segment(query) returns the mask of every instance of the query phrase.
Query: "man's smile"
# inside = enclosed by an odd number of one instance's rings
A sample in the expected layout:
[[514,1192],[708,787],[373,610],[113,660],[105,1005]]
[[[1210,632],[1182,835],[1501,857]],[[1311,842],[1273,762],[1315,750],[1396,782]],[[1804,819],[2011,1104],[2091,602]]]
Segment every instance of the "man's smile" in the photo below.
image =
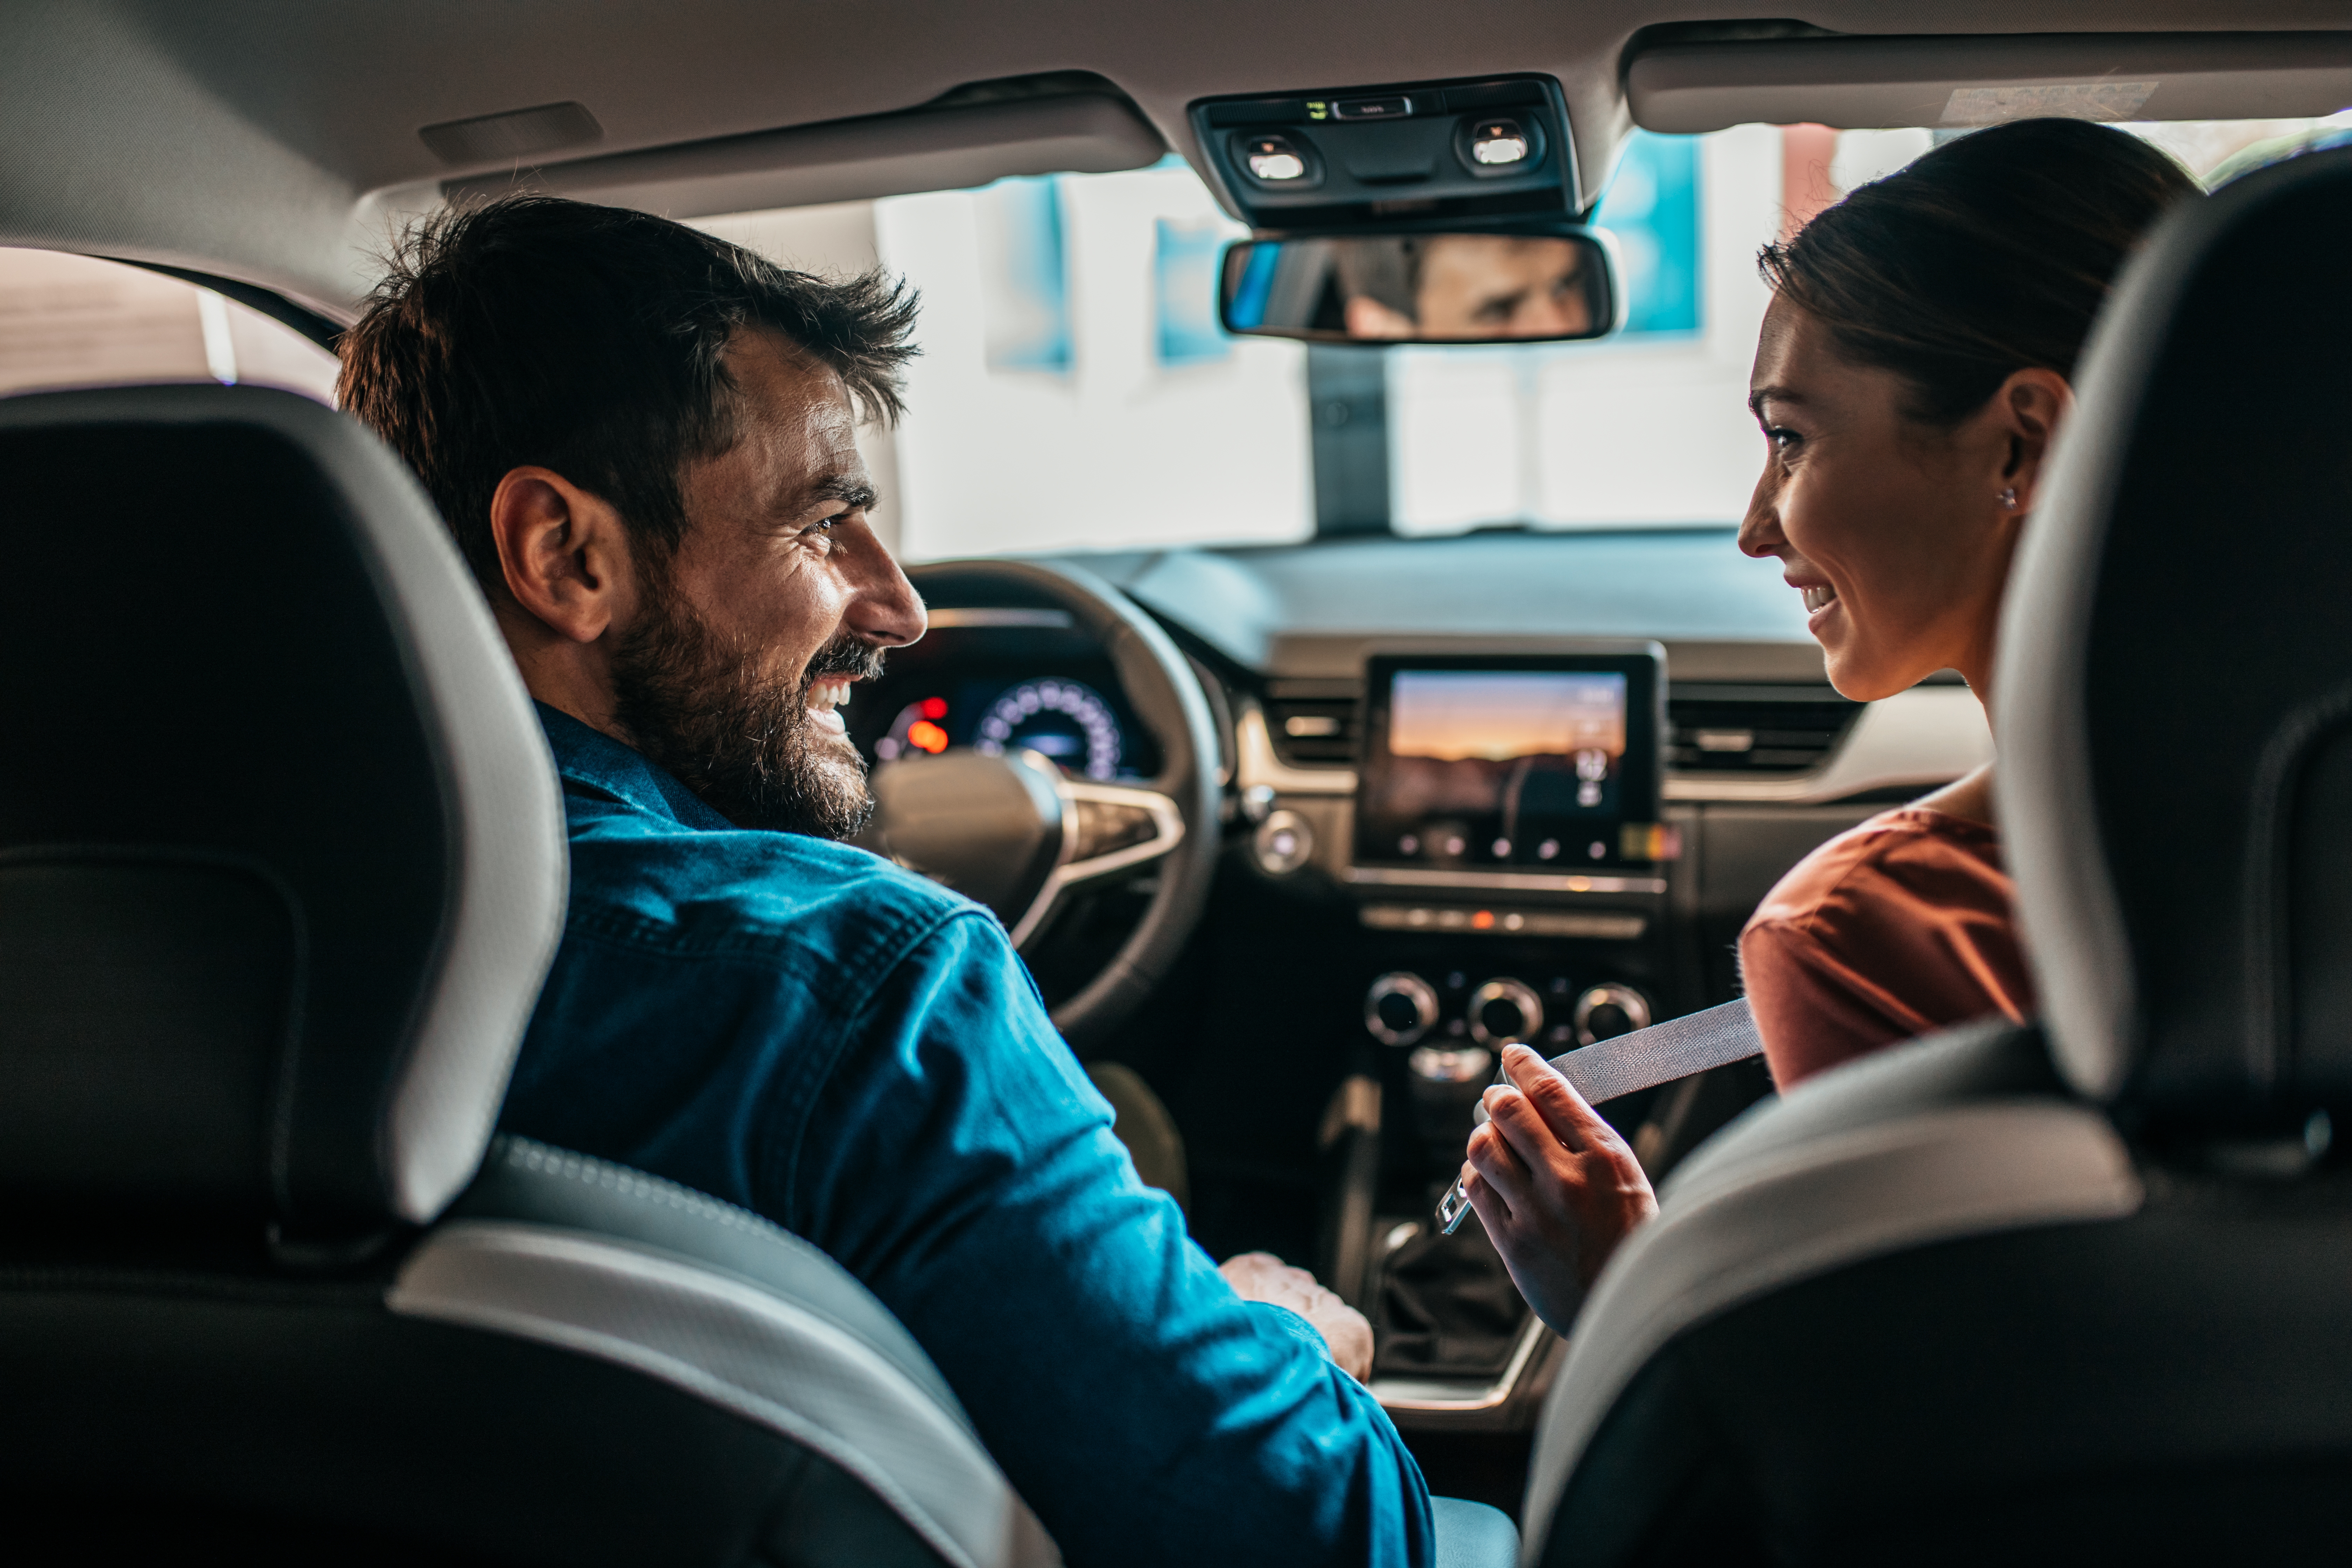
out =
[[812,682],[808,689],[807,705],[812,716],[813,726],[819,731],[845,735],[845,723],[838,710],[849,700],[855,680],[846,676],[828,676]]

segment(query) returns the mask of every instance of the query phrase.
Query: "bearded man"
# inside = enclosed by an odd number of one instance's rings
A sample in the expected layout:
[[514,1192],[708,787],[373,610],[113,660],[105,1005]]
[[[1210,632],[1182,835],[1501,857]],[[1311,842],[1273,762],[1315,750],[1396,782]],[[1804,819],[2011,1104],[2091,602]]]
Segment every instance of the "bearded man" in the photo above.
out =
[[341,397],[420,474],[483,586],[534,699],[562,776],[572,855],[568,926],[516,1066],[502,1129],[653,1172],[756,1211],[829,1252],[897,1314],[937,1363],[999,1462],[1074,1563],[1426,1564],[1433,1553],[1430,1507],[1418,1468],[1359,1378],[1370,1358],[1369,1328],[1305,1274],[1257,1255],[1218,1269],[1189,1237],[1175,1203],[1139,1183],[1103,1101],[1057,1035],[1001,925],[982,909],[845,842],[872,809],[863,768],[836,710],[925,626],[923,605],[866,520],[874,495],[854,438],[859,412],[894,417],[916,304],[878,274],[837,283],[788,271],[698,231],[644,215],[537,197],[457,210],[415,231],[345,343]]

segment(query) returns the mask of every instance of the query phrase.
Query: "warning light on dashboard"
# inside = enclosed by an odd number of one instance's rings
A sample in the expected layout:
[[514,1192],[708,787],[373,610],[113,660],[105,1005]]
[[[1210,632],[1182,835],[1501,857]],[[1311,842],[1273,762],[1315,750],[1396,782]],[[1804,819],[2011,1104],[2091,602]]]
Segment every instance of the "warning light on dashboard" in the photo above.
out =
[[[1621,827],[1620,857],[1628,860],[1666,861],[1679,858],[1682,847],[1678,829],[1671,825],[1654,823],[1629,823]],[[1596,853],[1602,847],[1595,845]]]
[[944,698],[933,697],[921,701],[920,711],[923,719],[936,721],[946,717],[950,706]]
[[1496,922],[1496,918],[1492,910],[1481,910],[1472,913],[1470,923],[1473,929],[1483,931],[1492,929]]
[[926,720],[919,720],[909,726],[907,734],[908,743],[927,752],[937,754],[943,752],[950,743],[947,732],[937,724]]

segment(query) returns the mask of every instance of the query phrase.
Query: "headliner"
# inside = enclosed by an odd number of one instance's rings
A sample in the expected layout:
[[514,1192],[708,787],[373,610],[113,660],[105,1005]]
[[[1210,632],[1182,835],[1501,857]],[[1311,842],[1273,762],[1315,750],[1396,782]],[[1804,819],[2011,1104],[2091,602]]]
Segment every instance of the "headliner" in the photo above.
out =
[[2352,0],[1484,0],[1475,7],[1389,0],[1109,5],[1101,0],[1001,0],[992,5],[892,0],[821,5],[802,0],[12,0],[0,14],[0,243],[43,245],[187,266],[270,286],[346,318],[391,221],[435,202],[448,169],[418,139],[420,126],[573,99],[588,106],[605,132],[593,152],[611,153],[905,109],[975,80],[1061,70],[1091,69],[1123,88],[1176,150],[1192,154],[1183,106],[1200,96],[1525,71],[1555,74],[1565,89],[1590,188],[1597,189],[1629,125],[1620,65],[1636,29],[1667,22],[1791,17],[1838,32],[1927,34],[2314,29],[2352,25]]

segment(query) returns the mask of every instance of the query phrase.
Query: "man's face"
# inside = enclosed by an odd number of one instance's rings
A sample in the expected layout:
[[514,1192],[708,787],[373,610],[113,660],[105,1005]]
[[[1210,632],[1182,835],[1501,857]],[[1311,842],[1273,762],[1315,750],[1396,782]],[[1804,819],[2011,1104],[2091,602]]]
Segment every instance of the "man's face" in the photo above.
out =
[[1416,305],[1420,332],[1432,337],[1466,339],[1540,339],[1588,332],[1592,316],[1584,283],[1584,250],[1570,239],[1494,236],[1448,236],[1431,242],[1423,255]]
[[682,478],[687,534],[668,561],[640,559],[640,609],[620,634],[613,666],[618,719],[643,752],[677,775],[716,809],[741,826],[845,837],[859,830],[873,808],[862,759],[848,739],[838,710],[856,682],[880,673],[883,648],[914,642],[926,628],[922,603],[867,522],[874,493],[856,443],[854,408],[837,374],[802,357],[782,337],[748,329],[731,342],[724,361],[735,383],[736,442],[723,454],[690,464]]

